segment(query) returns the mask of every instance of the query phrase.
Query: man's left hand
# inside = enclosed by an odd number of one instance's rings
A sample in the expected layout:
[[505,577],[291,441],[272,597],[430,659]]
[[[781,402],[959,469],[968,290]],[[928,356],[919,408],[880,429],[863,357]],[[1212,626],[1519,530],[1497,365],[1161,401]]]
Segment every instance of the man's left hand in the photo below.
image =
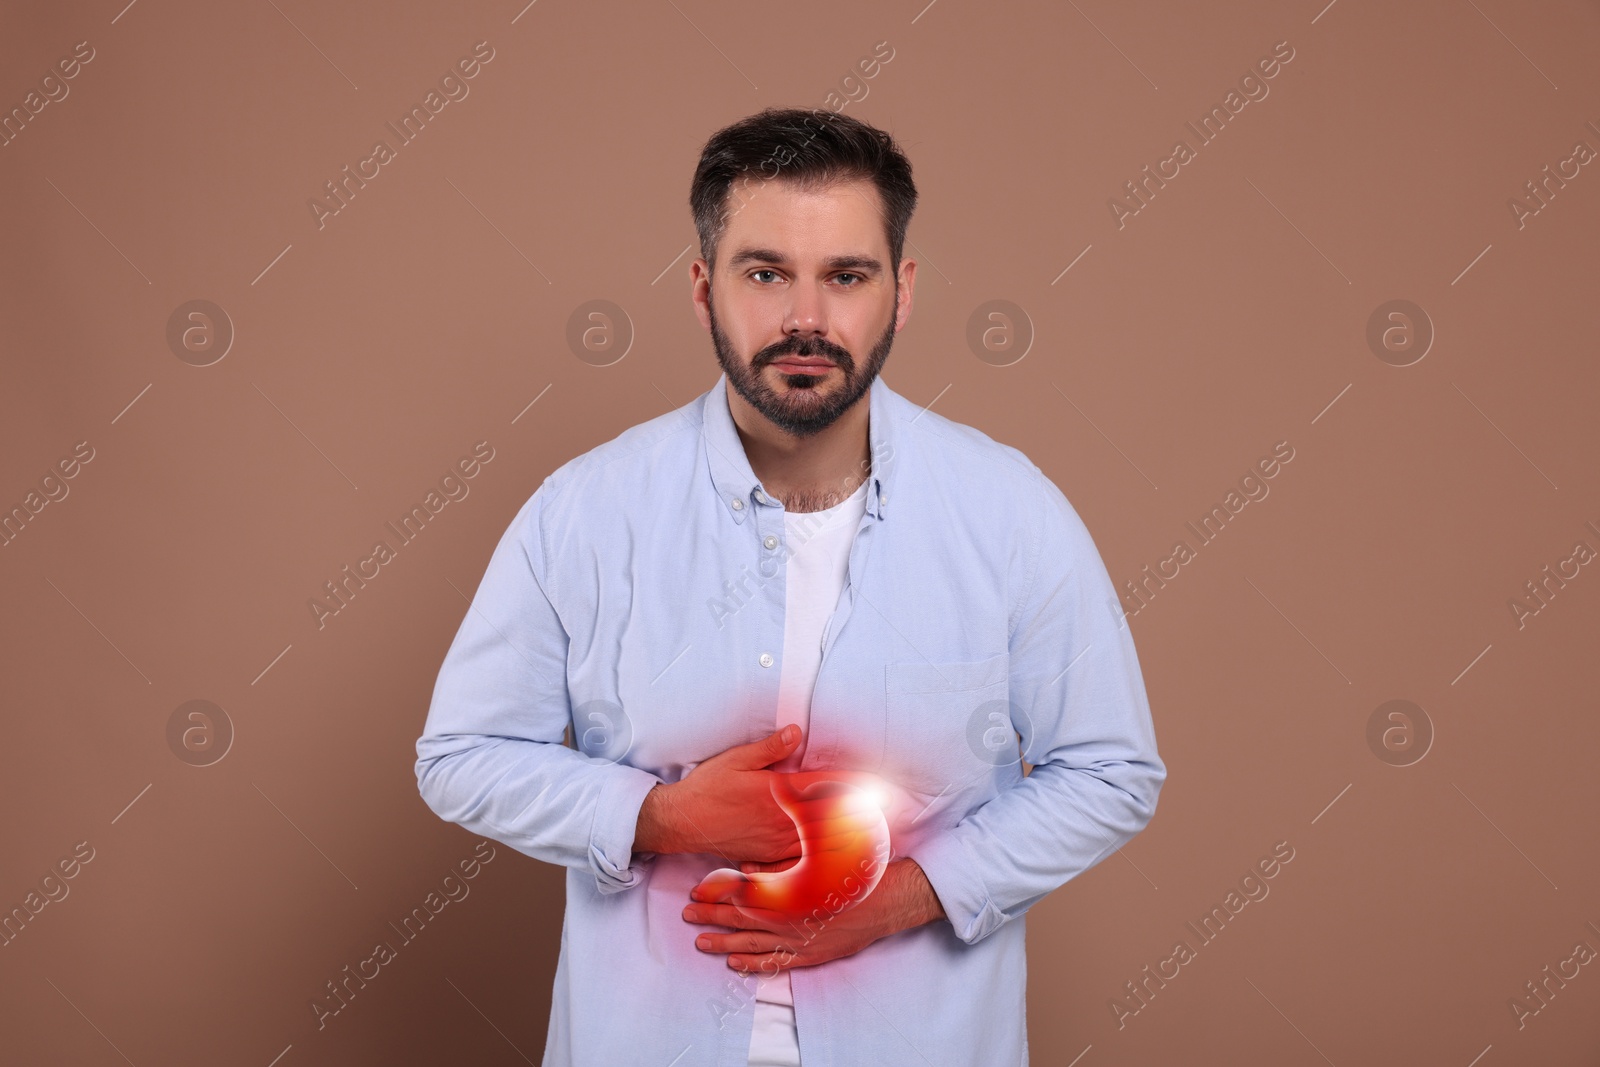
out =
[[[910,858],[891,861],[875,890],[861,902],[823,920],[726,903],[689,902],[682,914],[687,922],[733,928],[731,933],[707,932],[696,937],[696,947],[706,952],[727,953],[730,968],[770,975],[791,967],[810,966],[854,954],[880,938],[945,917],[943,908],[920,866]],[[781,870],[794,860],[769,864],[741,863],[744,873]]]

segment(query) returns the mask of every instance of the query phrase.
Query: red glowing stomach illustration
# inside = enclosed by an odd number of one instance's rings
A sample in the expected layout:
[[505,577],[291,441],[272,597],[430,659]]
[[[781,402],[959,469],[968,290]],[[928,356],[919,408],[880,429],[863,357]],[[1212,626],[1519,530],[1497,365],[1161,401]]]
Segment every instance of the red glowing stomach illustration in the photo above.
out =
[[890,794],[870,775],[853,775],[851,781],[824,780],[797,787],[792,776],[778,773],[771,782],[774,799],[797,825],[801,854],[797,864],[782,871],[745,873],[727,867],[711,871],[692,891],[695,899],[802,916],[821,908],[834,915],[865,900],[882,878],[890,853],[890,832],[884,812]]

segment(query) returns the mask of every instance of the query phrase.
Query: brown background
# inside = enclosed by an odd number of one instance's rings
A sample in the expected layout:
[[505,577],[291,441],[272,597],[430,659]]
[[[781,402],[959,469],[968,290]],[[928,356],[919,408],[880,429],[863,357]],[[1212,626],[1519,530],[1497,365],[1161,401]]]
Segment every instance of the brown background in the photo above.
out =
[[[0,955],[0,1060],[22,1064],[532,1064],[542,1051],[562,908],[562,873],[507,848],[322,1031],[307,1005],[472,852],[476,838],[432,816],[417,795],[412,763],[437,669],[498,536],[545,475],[565,460],[706,390],[717,365],[687,300],[688,181],[706,135],[765,104],[837,107],[892,131],[912,157],[922,197],[906,253],[921,262],[915,312],[884,374],[896,390],[1027,452],[1077,505],[1119,585],[1153,564],[1279,440],[1295,459],[1132,620],[1169,778],[1149,829],[1030,913],[1030,1037],[1038,1064],[1593,1064],[1600,1047],[1600,968],[1590,963],[1520,1028],[1509,999],[1600,934],[1595,693],[1600,576],[1588,565],[1520,629],[1507,601],[1582,540],[1599,549],[1594,288],[1600,173],[1589,164],[1520,228],[1507,202],[1582,141],[1600,149],[1596,4],[1474,0],[1394,3],[833,3],[781,7],[714,1],[411,4],[10,3],[0,33],[0,105],[9,111],[83,39],[96,55],[0,154],[5,223],[0,505],[9,511],[81,440],[95,455],[1,552],[6,773],[0,781],[0,907],[12,909],[82,840],[95,855]],[[307,604],[482,439],[496,455],[416,541],[320,630]],[[1109,1004],[1281,840],[1296,850],[1270,888],[1121,1028]],[[320,229],[307,205],[483,39],[496,54],[414,142]],[[1120,230],[1107,205],[1282,40],[1295,56],[1195,159]],[[1419,304],[1437,335],[1421,361],[1394,367],[1367,343],[1368,318],[1395,298]],[[236,334],[224,359],[195,367],[167,343],[168,318],[197,298],[220,305]],[[236,733],[223,760],[195,767],[166,733],[176,708],[196,698],[220,705]],[[568,317],[595,298],[621,306],[633,341],[619,362],[567,345]],[[969,319],[996,298],[1023,309],[1026,356],[981,359],[967,344]],[[1368,744],[1369,719],[1393,699],[1415,702],[1433,735],[1430,748]],[[894,55],[871,79],[846,77],[883,40]]]

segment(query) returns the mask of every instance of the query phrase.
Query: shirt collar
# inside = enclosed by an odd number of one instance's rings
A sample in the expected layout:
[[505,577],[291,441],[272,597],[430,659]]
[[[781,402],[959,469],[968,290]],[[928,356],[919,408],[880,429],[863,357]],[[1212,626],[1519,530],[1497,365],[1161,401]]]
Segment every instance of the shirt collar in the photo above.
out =
[[[732,416],[727,394],[727,377],[724,371],[704,398],[702,441],[709,475],[723,510],[739,524],[758,506],[778,506],[778,502],[765,494],[750,464]],[[869,389],[869,451],[872,465],[865,512],[878,520],[884,519],[895,462],[895,422],[891,408],[896,396],[879,374]]]

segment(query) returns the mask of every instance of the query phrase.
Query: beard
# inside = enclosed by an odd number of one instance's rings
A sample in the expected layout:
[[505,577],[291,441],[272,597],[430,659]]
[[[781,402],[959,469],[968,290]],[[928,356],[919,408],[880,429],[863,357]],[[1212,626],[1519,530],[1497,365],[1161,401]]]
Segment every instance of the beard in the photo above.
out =
[[[738,394],[763,416],[793,437],[811,436],[827,428],[868,391],[888,358],[895,334],[894,317],[860,366],[849,351],[822,338],[789,336],[766,347],[747,360],[739,356],[720,329],[709,292],[706,300],[713,342],[719,364]],[[771,387],[761,376],[764,367],[785,356],[820,357],[832,360],[842,381],[834,387],[822,384],[836,375],[832,372],[822,375],[778,373],[783,387]]]

